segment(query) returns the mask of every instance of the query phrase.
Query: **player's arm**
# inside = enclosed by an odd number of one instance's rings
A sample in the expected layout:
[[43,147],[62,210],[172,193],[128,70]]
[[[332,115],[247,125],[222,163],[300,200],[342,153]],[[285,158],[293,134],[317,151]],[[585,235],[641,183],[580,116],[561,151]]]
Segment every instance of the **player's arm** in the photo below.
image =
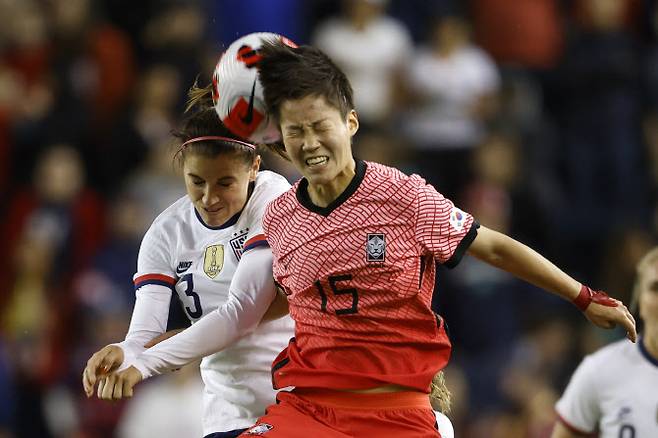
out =
[[107,345],[95,353],[88,361],[83,373],[83,387],[88,397],[92,395],[99,378],[119,369],[125,368],[130,359],[145,350],[145,344],[166,331],[172,290],[176,281],[171,270],[169,242],[161,232],[158,225],[154,224],[147,232],[143,238],[138,257],[138,274],[134,277],[136,298],[129,329],[124,341],[114,344]]
[[165,332],[167,323],[171,294],[171,289],[163,286],[149,284],[138,289],[136,293],[136,300],[129,329],[124,341],[114,344],[107,345],[92,355],[83,372],[83,387],[88,397],[93,394],[94,387],[99,378],[121,368],[123,364],[145,350],[145,344]]
[[197,359],[222,350],[243,336],[253,331],[258,325],[274,299],[276,293],[272,273],[272,254],[269,247],[259,247],[244,253],[233,277],[230,287],[228,300],[225,304],[202,318],[192,326],[148,349],[133,359],[132,365],[125,370],[117,373],[111,373],[107,378],[104,386],[97,391],[100,399],[118,399],[132,396],[134,385],[145,378],[179,368]]
[[596,359],[589,355],[579,365],[571,377],[569,382],[562,395],[555,405],[557,420],[553,430],[552,437],[569,438],[573,437],[594,436],[593,432],[597,429],[602,415],[600,389],[611,377],[605,368],[606,360],[602,361],[600,357]]
[[276,294],[274,299],[263,317],[261,322],[265,322],[270,321],[281,318],[284,316],[289,314],[289,305],[287,297],[284,291],[278,286],[276,288]]
[[587,318],[596,325],[603,328],[612,328],[619,324],[626,330],[628,338],[635,343],[637,337],[634,320],[627,308],[620,302],[609,297],[601,292],[595,292],[576,281],[538,253],[527,246],[503,234],[481,226],[474,240],[468,249],[469,254],[483,261],[506,271],[526,281],[560,296],[578,305],[587,299],[581,309]]
[[551,438],[576,438],[580,437],[587,436],[586,434],[579,434],[566,427],[564,424],[559,421],[557,421],[552,432]]

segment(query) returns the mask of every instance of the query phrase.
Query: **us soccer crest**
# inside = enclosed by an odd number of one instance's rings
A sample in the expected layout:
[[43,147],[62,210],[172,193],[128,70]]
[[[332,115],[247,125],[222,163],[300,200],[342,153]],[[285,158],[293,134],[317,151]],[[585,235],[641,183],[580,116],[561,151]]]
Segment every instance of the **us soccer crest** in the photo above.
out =
[[248,228],[244,230],[241,230],[237,233],[232,234],[234,236],[230,241],[230,245],[237,260],[239,261],[241,258],[244,244],[246,240],[248,233]]
[[367,233],[366,258],[367,262],[385,262],[385,253],[386,249],[385,244],[385,234],[381,233]]
[[205,252],[204,259],[204,272],[213,280],[221,271],[223,267],[224,261],[224,247],[222,244],[218,244],[207,247]]
[[245,434],[250,435],[263,435],[270,430],[273,429],[273,426],[267,423],[262,423],[255,426],[254,426],[246,431]]

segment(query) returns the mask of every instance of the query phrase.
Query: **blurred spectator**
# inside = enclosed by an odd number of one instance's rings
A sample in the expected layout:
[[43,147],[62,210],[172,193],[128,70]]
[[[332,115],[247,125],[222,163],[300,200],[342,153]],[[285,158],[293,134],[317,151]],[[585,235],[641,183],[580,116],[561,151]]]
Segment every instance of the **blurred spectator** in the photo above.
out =
[[650,250],[655,242],[655,237],[640,227],[633,227],[620,230],[611,234],[606,243],[602,265],[598,276],[601,280],[601,286],[616,298],[621,300],[625,303],[631,303],[631,293],[636,273],[636,266],[644,254]]
[[219,2],[204,2],[208,21],[213,25],[209,28],[215,40],[223,47],[228,46],[231,42],[239,37],[252,32],[260,32],[267,31],[282,34],[299,44],[308,42],[307,36],[310,30],[306,26],[308,19],[308,11],[318,0],[311,2],[304,0],[279,0],[275,2],[264,0],[224,0]]
[[14,409],[15,405],[14,384],[10,370],[10,361],[7,355],[7,349],[4,340],[0,337],[0,437],[5,438],[11,438],[9,432],[12,420],[15,414]]
[[126,102],[130,95],[134,84],[135,67],[134,50],[126,36],[122,31],[108,22],[104,21],[98,3],[87,0],[54,0],[50,1],[55,42],[54,67],[60,82],[65,90],[59,98],[81,100],[92,113],[92,120],[96,126],[105,127],[107,123]]
[[64,313],[68,303],[63,298],[62,290],[51,281],[55,273],[55,249],[57,233],[57,227],[34,223],[21,230],[12,254],[9,282],[5,287],[2,311],[2,329],[9,353],[11,374],[14,390],[11,429],[18,436],[48,436],[45,415],[42,405],[45,391],[57,376],[61,376],[65,366],[62,360],[68,345],[63,326]]
[[[0,0],[0,231],[9,269],[0,298],[0,437],[46,436],[110,438],[133,427],[139,407],[84,398],[78,376],[93,347],[124,336],[134,295],[130,281],[142,226],[184,193],[171,163],[170,130],[179,118],[186,90],[199,71],[209,77],[223,45],[250,31],[276,31],[304,44],[312,38],[352,76],[362,123],[355,156],[417,171],[483,222],[537,248],[578,277],[627,301],[634,259],[658,238],[658,9],[654,0],[529,0],[517,2],[505,0],[313,0],[140,1],[112,0]],[[547,298],[470,259],[441,279],[433,306],[445,316],[456,340],[455,359],[445,374],[453,396],[452,418],[458,437],[544,437],[553,399],[580,358],[620,335],[551,319],[554,308],[567,305]],[[197,380],[178,382],[178,376],[153,391],[163,404],[173,392],[179,399]],[[300,176],[277,157],[267,156],[265,164],[296,180]],[[558,351],[570,352],[560,361],[545,357]],[[410,35],[425,45],[413,47]],[[104,204],[113,206],[106,218]]]
[[[172,1],[170,2],[161,2],[154,10],[155,14],[145,25],[141,37],[141,41],[145,49],[146,60],[150,64],[166,64],[172,67],[178,76],[181,84],[191,85],[201,70],[201,57],[206,45],[204,39],[206,27],[206,21],[199,1],[183,2]],[[176,97],[176,113],[180,112],[185,94],[180,92]],[[219,50],[215,49],[214,54],[219,56]]]
[[85,186],[85,171],[77,151],[67,144],[53,144],[43,153],[36,167],[32,187],[20,190],[15,193],[9,205],[7,219],[4,225],[4,240],[8,254],[13,254],[19,239],[26,228],[30,227],[52,233],[55,269],[52,280],[56,284],[69,279],[71,275],[86,266],[104,238],[104,230],[103,203],[97,194]]
[[145,165],[138,169],[128,180],[126,184],[126,190],[132,198],[138,202],[143,210],[145,221],[150,222],[167,207],[186,193],[181,185],[179,176],[175,173],[179,170],[175,168],[172,158],[173,154],[170,148],[171,144],[166,143],[151,147]]
[[507,365],[504,377],[500,381],[500,387],[505,396],[508,406],[512,406],[518,420],[517,427],[523,428],[517,436],[531,438],[549,438],[554,418],[552,407],[558,396],[555,387],[568,377],[568,361],[575,346],[571,325],[555,317],[549,317],[543,322],[537,324],[523,340],[517,344],[511,360]]
[[[117,438],[148,438],[157,437],[161,438],[200,437],[202,433],[200,420],[202,409],[202,400],[203,386],[199,374],[198,366],[193,363],[172,374],[151,380],[127,402],[127,410],[118,427]],[[176,399],[176,403],[171,402]]]
[[[517,135],[500,131],[490,132],[473,154],[473,178],[458,199],[483,211],[483,216],[492,221],[491,227],[506,232],[534,248],[540,249],[548,247],[548,226],[543,205],[535,193],[532,178],[532,169],[528,168],[520,139]],[[501,211],[502,215],[495,215],[496,210]]]
[[434,23],[428,44],[417,51],[408,67],[406,82],[413,104],[404,118],[402,128],[418,153],[416,160],[421,174],[443,194],[454,198],[472,174],[468,168],[472,151],[484,136],[486,121],[491,118],[496,107],[497,94],[499,87],[499,77],[496,66],[484,52],[470,42],[467,22],[460,16],[450,15],[438,18]]
[[[148,225],[143,205],[135,199],[126,194],[121,194],[114,200],[110,214],[110,229],[105,243],[95,254],[89,268],[76,277],[74,285],[81,305],[96,316],[103,313],[122,315],[127,315],[131,313],[135,301],[134,285],[132,280],[137,264],[137,257],[141,241]],[[117,337],[121,337],[125,333],[120,333]],[[89,329],[94,332],[98,330]]]
[[171,131],[178,117],[179,110],[178,106],[181,93],[184,88],[180,72],[174,65],[157,63],[148,67],[141,73],[130,111],[125,112],[116,120],[111,133],[104,142],[104,152],[112,156],[112,160],[103,160],[101,166],[103,186],[108,194],[118,193],[134,174],[142,172],[148,160],[155,158],[150,154],[162,154],[170,156],[160,147],[171,140]]
[[559,121],[563,136],[564,189],[568,202],[567,211],[556,212],[555,220],[563,232],[567,247],[579,247],[593,256],[583,260],[578,254],[572,254],[572,259],[565,262],[568,270],[577,264],[585,278],[594,276],[600,262],[601,247],[610,228],[631,221],[642,223],[647,192],[644,182],[645,169],[642,164],[642,150],[639,136],[641,115],[640,85],[641,69],[639,47],[633,35],[625,29],[625,2],[614,0],[581,0],[579,4],[586,17],[575,28],[570,38],[558,72],[559,92]]
[[560,6],[561,0],[540,0],[511,2],[507,0],[472,0],[472,7],[476,41],[500,63],[504,65],[519,65],[533,69],[548,69],[555,66],[561,53],[564,38]]
[[345,73],[353,85],[356,105],[359,109],[359,119],[362,131],[385,129],[384,125],[389,119],[394,108],[394,93],[402,68],[409,60],[413,50],[411,38],[408,31],[401,22],[386,14],[387,0],[342,0],[342,15],[319,24],[313,37],[313,44],[328,54]]

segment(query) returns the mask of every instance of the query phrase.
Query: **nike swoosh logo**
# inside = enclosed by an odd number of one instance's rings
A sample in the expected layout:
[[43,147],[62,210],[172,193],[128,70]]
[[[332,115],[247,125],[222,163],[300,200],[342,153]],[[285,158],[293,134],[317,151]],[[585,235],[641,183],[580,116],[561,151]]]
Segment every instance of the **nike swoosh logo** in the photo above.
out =
[[183,268],[177,267],[176,269],[176,274],[181,274],[185,272],[190,268],[188,267]]
[[247,113],[244,117],[241,117],[241,119],[244,123],[248,125],[252,123],[253,119],[254,98],[255,96],[255,89],[257,78],[255,78],[253,84],[248,106]]

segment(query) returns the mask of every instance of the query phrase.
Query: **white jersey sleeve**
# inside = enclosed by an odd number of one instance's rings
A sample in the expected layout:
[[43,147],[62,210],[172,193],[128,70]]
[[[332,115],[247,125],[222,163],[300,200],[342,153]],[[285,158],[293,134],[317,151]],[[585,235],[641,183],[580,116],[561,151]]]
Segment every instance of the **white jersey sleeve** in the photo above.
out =
[[139,252],[137,272],[134,277],[136,300],[128,332],[124,341],[116,344],[123,349],[125,358],[124,364],[136,355],[145,350],[144,344],[159,335],[166,331],[170,301],[172,296],[172,290],[176,281],[170,258],[171,250],[169,240],[162,229],[161,222],[157,219],[144,236]]
[[601,383],[596,382],[597,373],[600,372],[591,356],[588,356],[583,360],[574,373],[563,395],[556,405],[556,411],[560,418],[570,429],[574,429],[584,434],[591,433],[597,429],[598,423],[601,417],[599,398],[597,394],[597,388]]
[[226,303],[182,332],[137,355],[131,363],[141,372],[144,378],[178,368],[196,359],[221,350],[256,328],[275,296],[275,288],[272,273],[272,254],[269,248],[262,247],[254,249],[244,254],[239,263],[231,282],[228,299]]
[[285,178],[273,172],[267,171],[261,171],[259,176],[265,183],[257,185],[252,195],[246,208],[247,217],[251,218],[248,234],[242,250],[246,252],[254,248],[261,246],[268,246],[264,233],[262,225],[262,221],[267,205],[274,199],[289,189],[290,185]]

